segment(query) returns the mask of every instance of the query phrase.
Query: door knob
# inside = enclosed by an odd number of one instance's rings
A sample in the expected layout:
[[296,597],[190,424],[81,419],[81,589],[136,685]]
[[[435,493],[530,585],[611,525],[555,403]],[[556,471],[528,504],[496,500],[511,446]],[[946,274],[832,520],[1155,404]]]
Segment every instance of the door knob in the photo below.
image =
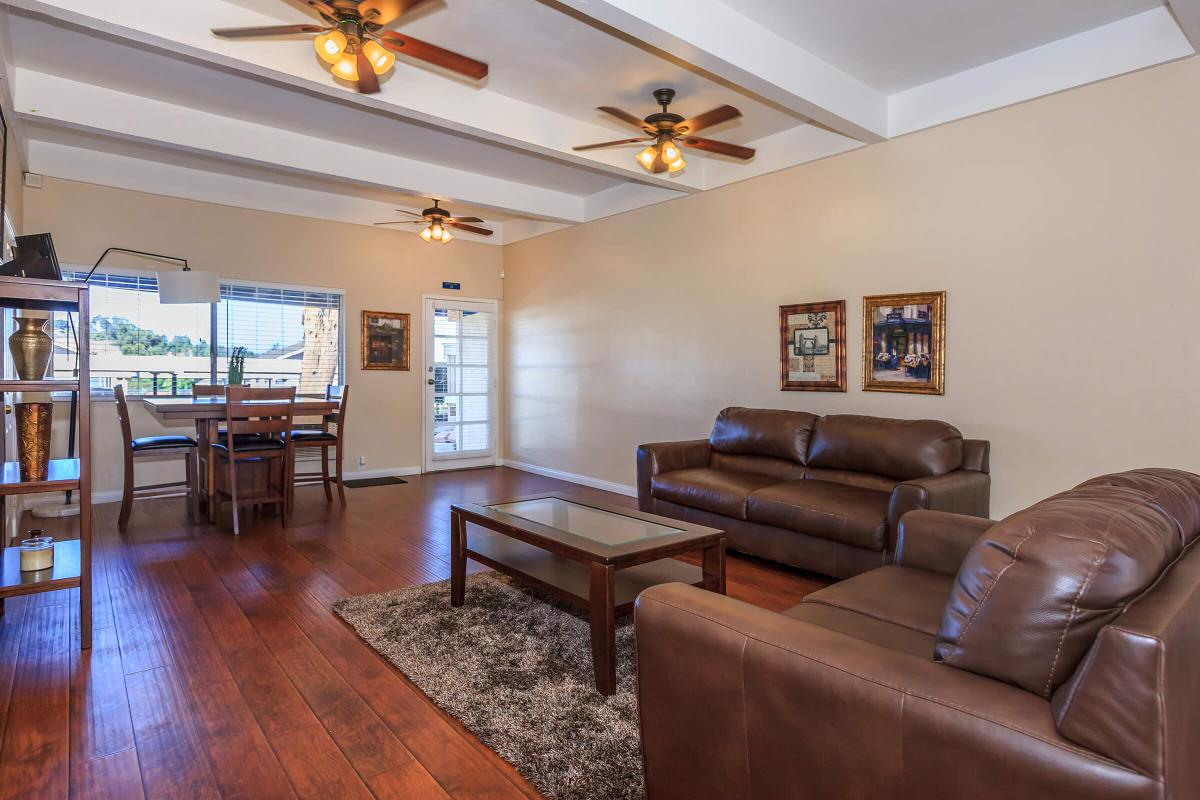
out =
[[430,378],[431,379],[427,379],[427,384],[432,386],[435,382],[434,379]]

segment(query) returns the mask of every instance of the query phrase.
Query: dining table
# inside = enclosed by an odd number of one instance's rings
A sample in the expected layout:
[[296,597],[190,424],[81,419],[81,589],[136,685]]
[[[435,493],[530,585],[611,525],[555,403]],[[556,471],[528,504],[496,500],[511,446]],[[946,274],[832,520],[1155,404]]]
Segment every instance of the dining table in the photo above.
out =
[[[203,474],[205,486],[191,487],[193,491],[200,492],[199,497],[206,506],[215,484],[214,463],[211,446],[216,442],[220,424],[226,420],[226,402],[224,396],[151,396],[142,397],[144,407],[166,426],[174,427],[187,422],[194,422],[197,441],[208,466],[208,470],[196,470]],[[327,399],[323,396],[308,396],[296,395],[294,407],[294,418],[319,417],[335,412],[339,407],[339,399]],[[250,401],[251,406],[254,402],[273,404],[278,401]],[[197,482],[202,479],[198,473],[195,478]]]

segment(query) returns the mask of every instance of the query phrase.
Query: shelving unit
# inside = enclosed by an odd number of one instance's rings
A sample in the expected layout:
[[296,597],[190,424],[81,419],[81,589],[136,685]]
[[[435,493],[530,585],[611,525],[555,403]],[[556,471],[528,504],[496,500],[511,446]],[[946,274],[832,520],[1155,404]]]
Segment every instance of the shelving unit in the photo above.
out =
[[[56,542],[53,568],[34,572],[20,572],[18,547],[4,547],[0,567],[0,615],[6,597],[79,587],[80,609],[80,637],[82,649],[90,649],[92,636],[91,572],[93,527],[91,493],[91,421],[88,313],[88,289],[86,284],[25,278],[0,277],[0,308],[78,312],[76,323],[79,355],[79,374],[78,379],[0,380],[0,401],[9,401],[7,395],[22,392],[79,392],[77,416],[78,459],[51,459],[47,479],[40,481],[22,481],[18,462],[5,461],[0,469],[0,509],[8,496],[50,492],[77,492],[80,504],[79,539]],[[9,359],[6,342],[0,342],[0,359]]]

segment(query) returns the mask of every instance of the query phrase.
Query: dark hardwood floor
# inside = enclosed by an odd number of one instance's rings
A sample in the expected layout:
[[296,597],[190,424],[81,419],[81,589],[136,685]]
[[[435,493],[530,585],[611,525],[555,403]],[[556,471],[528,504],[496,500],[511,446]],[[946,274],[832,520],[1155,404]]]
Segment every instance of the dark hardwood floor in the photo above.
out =
[[[93,650],[79,651],[77,589],[10,599],[0,623],[0,798],[66,798],[538,798],[538,792],[361,641],[330,609],[337,598],[449,578],[449,504],[459,500],[489,500],[554,488],[634,506],[634,500],[506,468],[415,476],[407,485],[348,490],[349,509],[326,504],[321,487],[300,488],[292,527],[248,515],[239,539],[223,523],[215,527],[186,525],[182,498],[137,502],[126,535],[117,533],[115,503],[98,506],[94,581],[95,633]],[[784,609],[825,583],[818,577],[734,555],[728,566],[728,594],[764,607]]]

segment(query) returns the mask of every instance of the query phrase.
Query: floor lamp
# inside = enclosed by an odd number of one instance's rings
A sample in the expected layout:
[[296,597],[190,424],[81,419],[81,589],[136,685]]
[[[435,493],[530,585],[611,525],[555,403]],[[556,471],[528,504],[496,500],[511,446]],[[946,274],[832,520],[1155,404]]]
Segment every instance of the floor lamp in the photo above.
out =
[[[182,263],[181,272],[157,272],[159,299],[160,304],[214,303],[219,301],[219,280],[215,273],[191,270],[186,259],[147,251],[118,247],[110,247],[104,251],[83,279],[83,283],[88,283],[98,267],[110,253],[117,252]],[[41,506],[33,511],[34,516],[42,518],[75,516],[79,514],[79,505],[72,502],[72,491],[67,491],[64,506]],[[75,456],[78,398],[78,391],[72,390],[69,420],[68,459]],[[68,313],[68,322],[76,342],[76,364],[74,372],[78,377],[78,342],[71,319]]]

